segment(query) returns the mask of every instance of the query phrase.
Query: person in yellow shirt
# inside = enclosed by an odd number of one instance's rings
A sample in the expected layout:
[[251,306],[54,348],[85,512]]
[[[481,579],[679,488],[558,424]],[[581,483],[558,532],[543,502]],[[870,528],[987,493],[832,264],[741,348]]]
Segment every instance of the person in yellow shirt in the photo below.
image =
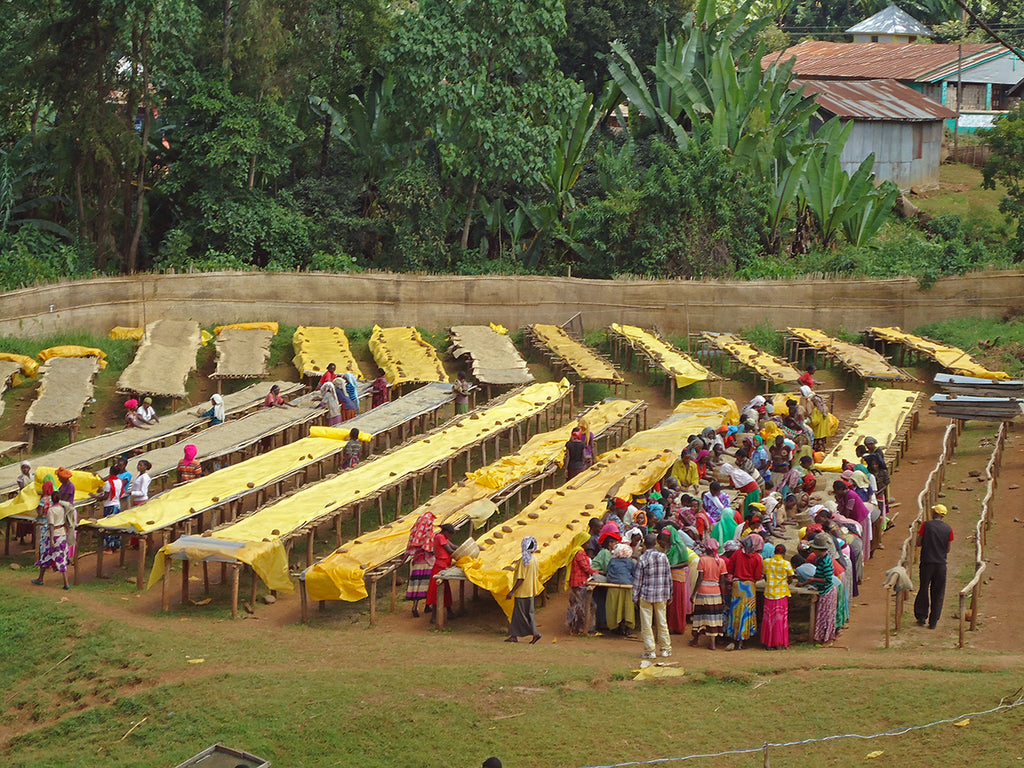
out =
[[764,603],[761,633],[761,642],[767,650],[789,647],[788,603],[791,593],[789,585],[795,575],[791,562],[786,557],[786,550],[784,544],[776,544],[774,555],[763,562],[763,575],[765,580]]
[[535,554],[538,548],[536,537],[528,536],[523,539],[521,547],[522,557],[515,562],[514,583],[508,594],[506,600],[514,598],[515,602],[510,622],[509,634],[505,641],[516,643],[519,637],[532,635],[531,645],[542,639],[535,622],[534,598],[541,593],[543,587],[540,581],[539,562]]
[[692,456],[688,450],[684,449],[680,455],[680,459],[675,462],[671,471],[672,476],[679,482],[681,489],[691,488],[696,489],[699,482],[699,476],[697,464],[692,460]]

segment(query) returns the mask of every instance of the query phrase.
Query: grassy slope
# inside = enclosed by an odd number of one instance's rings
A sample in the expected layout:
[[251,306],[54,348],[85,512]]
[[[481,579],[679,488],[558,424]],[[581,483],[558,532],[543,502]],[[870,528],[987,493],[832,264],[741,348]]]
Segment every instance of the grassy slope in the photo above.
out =
[[999,203],[1006,191],[1001,187],[991,190],[981,188],[982,176],[981,170],[972,166],[955,163],[948,163],[940,166],[940,189],[926,193],[922,196],[914,196],[912,200],[920,209],[933,216],[948,214],[955,214],[965,218],[973,218],[996,227],[1006,226],[1008,235],[1012,234],[1013,228],[1006,224],[1005,218],[998,210]]

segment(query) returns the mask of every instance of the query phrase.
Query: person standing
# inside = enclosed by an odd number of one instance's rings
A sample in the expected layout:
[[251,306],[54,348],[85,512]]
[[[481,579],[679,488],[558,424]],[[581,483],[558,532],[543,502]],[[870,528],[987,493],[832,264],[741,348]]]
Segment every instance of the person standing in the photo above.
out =
[[45,572],[48,568],[60,573],[63,578],[63,590],[70,590],[67,569],[72,558],[75,541],[75,530],[77,526],[77,515],[73,504],[59,499],[56,493],[51,496],[51,503],[47,510],[47,532],[40,540],[40,554],[36,564],[40,569],[38,578],[31,582],[42,587]]
[[[436,623],[436,612],[441,609],[438,605],[438,583],[435,576],[452,565],[452,555],[457,547],[450,540],[456,533],[454,526],[448,522],[440,526],[440,531],[434,535],[434,543],[433,547],[435,558],[431,572],[425,604],[428,612],[433,611],[430,623]],[[450,583],[445,579],[444,586],[444,608],[446,612],[446,617],[450,619],[455,618],[452,609],[452,595]]]
[[918,593],[913,606],[918,625],[923,626],[927,623],[931,630],[936,627],[943,605],[946,580],[947,557],[954,537],[952,529],[944,520],[947,510],[945,505],[937,504],[931,507],[932,518],[922,524],[917,537],[917,546],[921,548]]
[[465,372],[461,371],[458,374],[457,381],[453,384],[452,391],[455,397],[455,406],[456,414],[464,414],[469,412],[469,395],[471,386],[467,380]]
[[505,642],[517,643],[520,636],[532,635],[531,644],[537,643],[542,637],[536,628],[534,599],[543,589],[540,579],[539,562],[535,554],[538,549],[538,543],[535,537],[527,536],[521,542],[521,558],[515,562],[513,585],[505,598],[515,600],[510,622],[509,634]]
[[789,631],[788,610],[791,593],[789,583],[794,577],[794,570],[792,564],[786,557],[786,550],[784,544],[780,543],[775,545],[773,556],[763,560],[763,574],[765,581],[763,616],[761,631],[761,642],[767,650],[785,648],[789,647]]
[[661,657],[670,657],[672,652],[667,620],[667,607],[673,596],[673,587],[670,565],[667,555],[658,548],[657,536],[649,532],[645,538],[645,549],[638,562],[634,573],[633,588],[633,599],[638,605],[640,617],[640,633],[644,648],[641,658],[645,660],[654,659],[659,645]]
[[[103,517],[115,515],[121,512],[121,498],[124,487],[124,482],[119,473],[119,465],[116,461],[111,467],[107,478],[101,491],[95,494],[94,498],[102,500],[103,508]],[[113,533],[108,533],[103,536],[103,548],[113,552],[119,550],[121,546],[121,535]]]
[[426,598],[435,559],[434,554],[434,527],[435,515],[430,511],[425,511],[417,519],[411,529],[406,549],[406,554],[410,561],[410,575],[405,599],[412,601],[412,615],[415,619],[420,616],[418,608],[419,601]]
[[582,435],[578,427],[572,430],[570,438],[565,447],[565,457],[564,461],[566,472],[566,479],[570,480],[584,470],[586,466],[585,454],[586,446],[582,439]]
[[[597,628],[587,626],[587,605],[590,600],[590,595],[586,584],[590,578],[599,572],[592,567],[590,557],[583,547],[576,551],[571,563],[568,585],[569,589],[568,607],[566,621],[569,632],[573,635],[583,635]],[[594,615],[589,620],[594,624]]]
[[371,408],[376,408],[388,402],[389,396],[389,385],[386,376],[385,369],[378,367],[377,372],[377,376],[373,382],[372,387],[372,391]]
[[146,424],[154,424],[159,423],[159,419],[152,404],[153,402],[151,397],[145,397],[136,412],[139,418]]
[[719,546],[717,540],[709,538],[703,543],[705,554],[699,558],[697,568],[698,573],[691,592],[691,601],[693,605],[692,636],[690,645],[696,647],[701,633],[709,635],[709,649],[715,650],[717,636],[723,633],[726,609],[723,597],[722,581],[727,572],[727,564],[718,554]]
[[193,444],[186,444],[183,450],[183,459],[178,463],[177,470],[178,480],[177,485],[181,485],[201,477],[203,473],[201,462],[197,460],[198,448]]

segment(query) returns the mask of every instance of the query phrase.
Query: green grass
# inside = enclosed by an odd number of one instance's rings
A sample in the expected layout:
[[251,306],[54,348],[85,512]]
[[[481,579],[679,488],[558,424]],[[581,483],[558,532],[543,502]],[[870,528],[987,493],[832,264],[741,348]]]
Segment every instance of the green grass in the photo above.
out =
[[923,211],[933,216],[952,214],[982,222],[994,228],[1002,229],[1008,237],[1012,236],[1014,229],[999,210],[999,204],[1006,191],[1001,186],[994,190],[982,189],[982,170],[971,166],[957,163],[947,163],[940,166],[940,182],[941,188],[912,198],[912,202]]
[[780,356],[784,354],[784,332],[776,329],[767,321],[750,328],[744,329],[741,333],[751,344],[761,350],[773,355]]

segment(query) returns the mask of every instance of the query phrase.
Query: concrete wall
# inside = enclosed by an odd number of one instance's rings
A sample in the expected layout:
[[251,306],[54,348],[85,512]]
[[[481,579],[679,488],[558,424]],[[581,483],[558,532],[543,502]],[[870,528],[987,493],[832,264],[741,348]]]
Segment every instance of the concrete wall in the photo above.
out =
[[913,279],[871,280],[811,280],[743,282],[587,280],[551,277],[457,276],[421,276],[404,274],[226,273],[136,276],[75,281],[0,294],[0,335],[35,337],[72,330],[106,333],[114,325],[138,326],[162,317],[194,319],[202,325],[244,321],[275,320],[292,325],[334,325],[351,328],[373,325],[416,325],[434,331],[454,324],[498,322],[513,330],[534,322],[561,323],[581,311],[585,328],[596,329],[614,322],[656,327],[673,336],[701,330],[735,331],[767,321],[776,328],[791,326],[859,330],[870,325],[897,325],[910,329],[925,323],[958,316],[1001,316],[1008,306],[1024,306],[1024,272],[984,272],[943,280],[923,291]]

